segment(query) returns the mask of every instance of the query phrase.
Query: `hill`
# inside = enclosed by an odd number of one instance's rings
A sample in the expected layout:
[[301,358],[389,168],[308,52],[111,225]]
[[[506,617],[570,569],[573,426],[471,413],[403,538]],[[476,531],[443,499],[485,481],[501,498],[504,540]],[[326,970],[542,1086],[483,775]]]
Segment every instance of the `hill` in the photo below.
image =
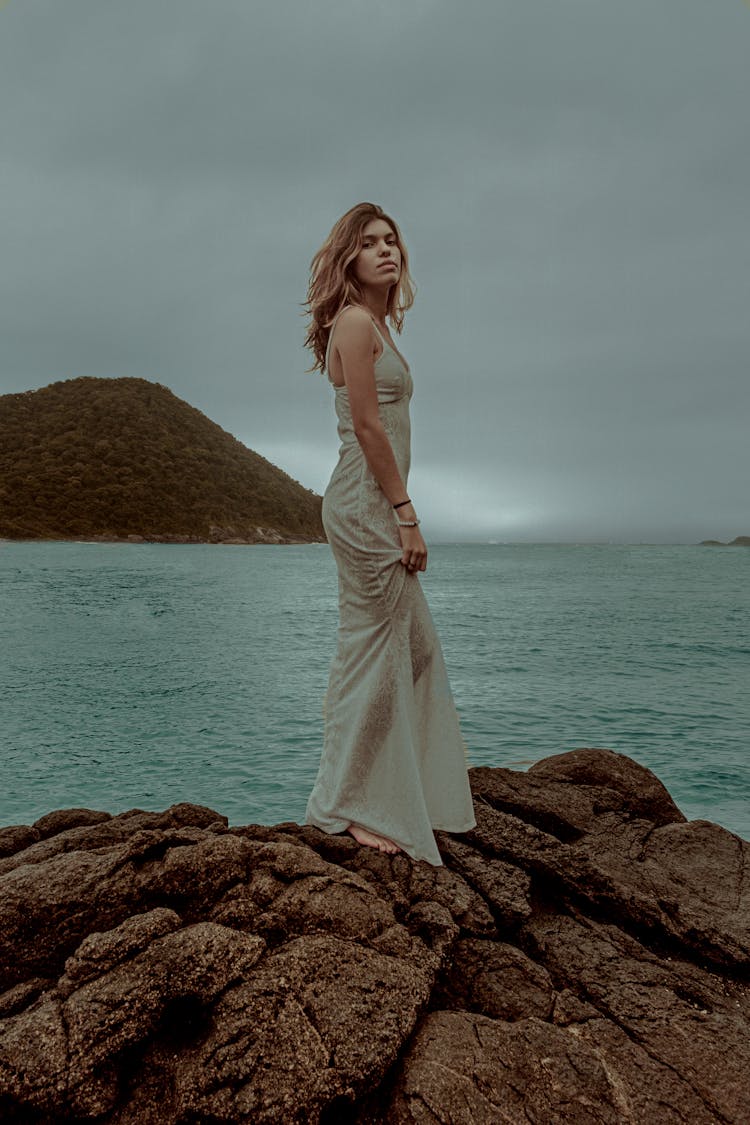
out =
[[165,386],[140,378],[81,377],[54,383],[38,390],[0,396],[0,537],[25,539],[124,538],[190,542],[213,541],[238,542],[325,541],[320,515],[322,499],[243,444]]
[[737,536],[735,539],[727,543],[715,540],[707,540],[701,541],[700,545],[721,546],[750,546],[750,536]]

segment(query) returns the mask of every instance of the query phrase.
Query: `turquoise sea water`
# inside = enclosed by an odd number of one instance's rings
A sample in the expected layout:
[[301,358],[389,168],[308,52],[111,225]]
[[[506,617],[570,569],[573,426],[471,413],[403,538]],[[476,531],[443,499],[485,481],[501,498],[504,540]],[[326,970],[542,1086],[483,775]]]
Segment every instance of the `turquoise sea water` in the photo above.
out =
[[[28,823],[56,807],[83,806],[116,812],[135,807],[158,810],[182,800],[205,804],[228,816],[230,825],[302,820],[322,748],[322,705],[337,629],[336,571],[328,546],[243,546],[5,542],[0,542],[0,825]],[[629,755],[655,771],[688,818],[707,818],[750,838],[750,606],[747,596],[750,550],[690,546],[434,545],[422,581],[440,635],[471,764],[525,768],[535,760],[580,746],[603,746]]]

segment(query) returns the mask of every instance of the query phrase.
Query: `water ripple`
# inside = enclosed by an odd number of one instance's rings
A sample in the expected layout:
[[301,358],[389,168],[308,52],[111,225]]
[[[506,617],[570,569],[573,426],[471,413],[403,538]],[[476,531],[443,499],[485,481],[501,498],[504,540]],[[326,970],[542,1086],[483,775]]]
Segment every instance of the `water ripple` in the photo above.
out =
[[[0,759],[0,824],[29,822],[53,808],[84,805],[115,812],[134,807],[159,809],[182,799],[212,805],[233,823],[300,821],[317,769],[322,738],[322,706],[337,629],[336,573],[326,547],[246,547],[0,542],[0,620],[3,753]],[[630,755],[657,772],[687,816],[714,820],[745,836],[750,835],[750,678],[748,672],[747,552],[685,547],[432,546],[428,571],[421,578],[443,645],[471,764],[518,767],[577,746],[605,746]]]

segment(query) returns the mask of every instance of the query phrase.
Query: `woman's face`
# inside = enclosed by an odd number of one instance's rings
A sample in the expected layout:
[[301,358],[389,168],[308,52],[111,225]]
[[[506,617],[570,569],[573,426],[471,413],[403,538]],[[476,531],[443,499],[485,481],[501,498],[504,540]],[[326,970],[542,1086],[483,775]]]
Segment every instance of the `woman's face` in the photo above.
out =
[[363,284],[369,286],[390,286],[398,282],[401,270],[401,254],[395,233],[385,220],[377,218],[368,222],[363,229],[361,247],[358,255],[354,260],[354,272],[357,279]]

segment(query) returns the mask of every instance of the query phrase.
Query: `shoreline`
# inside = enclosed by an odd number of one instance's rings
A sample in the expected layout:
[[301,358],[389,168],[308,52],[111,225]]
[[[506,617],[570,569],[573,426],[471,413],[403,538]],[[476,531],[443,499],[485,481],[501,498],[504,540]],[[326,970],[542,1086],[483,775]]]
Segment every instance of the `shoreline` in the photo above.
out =
[[292,545],[325,544],[326,539],[286,537],[271,531],[253,538],[243,537],[213,537],[209,538],[179,534],[149,535],[145,536],[136,534],[121,536],[98,534],[81,537],[75,536],[65,537],[8,537],[0,536],[0,543],[57,543],[62,542],[94,544],[106,543],[121,544],[147,544],[151,543],[183,545]]

